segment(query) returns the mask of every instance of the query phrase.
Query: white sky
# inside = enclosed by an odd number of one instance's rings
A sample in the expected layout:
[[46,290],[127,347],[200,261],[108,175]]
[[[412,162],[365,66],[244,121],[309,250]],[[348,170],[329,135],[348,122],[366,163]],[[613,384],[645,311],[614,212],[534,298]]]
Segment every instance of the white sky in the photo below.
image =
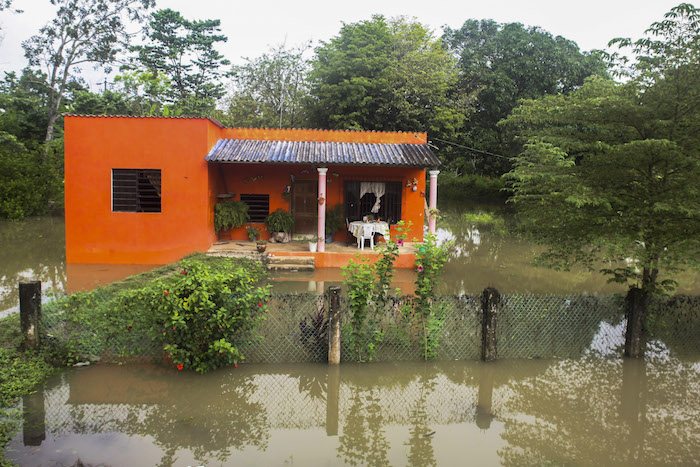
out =
[[[468,19],[492,19],[498,22],[520,22],[527,26],[539,26],[555,35],[560,35],[577,43],[581,50],[605,48],[609,40],[615,37],[639,38],[652,22],[661,20],[666,12],[682,0],[590,0],[586,1],[552,0],[452,0],[347,0],[343,1],[323,0],[278,0],[258,1],[216,0],[157,0],[156,8],[171,8],[180,12],[188,19],[220,19],[222,32],[229,41],[218,49],[235,64],[245,63],[242,57],[257,57],[269,47],[286,41],[289,47],[312,39],[314,47],[321,40],[327,40],[338,33],[342,24],[368,19],[374,14],[383,14],[388,17],[405,16],[413,17],[434,30],[437,37],[442,33],[442,26],[459,27]],[[14,7],[24,10],[24,14],[0,13],[0,34],[4,36],[0,46],[0,72],[22,69],[27,64],[20,44],[55,16],[55,9],[48,0],[15,0]],[[102,81],[101,75],[90,71],[88,81],[93,89],[96,82]]]

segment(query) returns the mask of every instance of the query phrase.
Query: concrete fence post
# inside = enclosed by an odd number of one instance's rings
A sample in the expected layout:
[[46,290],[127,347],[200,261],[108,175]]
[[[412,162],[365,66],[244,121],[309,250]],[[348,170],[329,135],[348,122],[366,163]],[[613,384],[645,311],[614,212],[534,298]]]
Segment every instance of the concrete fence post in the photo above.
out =
[[329,344],[328,359],[328,363],[332,365],[336,365],[340,363],[340,357],[341,353],[340,344],[340,292],[341,288],[336,286],[329,287],[330,303],[330,308],[328,326],[328,338]]
[[495,360],[497,357],[497,349],[496,332],[500,303],[500,294],[495,288],[489,287],[482,292],[481,300],[482,304],[482,345],[481,360],[486,362]]
[[40,337],[39,328],[41,316],[41,281],[19,282],[19,301],[21,329],[25,339],[24,345],[26,349],[37,350],[40,348]]

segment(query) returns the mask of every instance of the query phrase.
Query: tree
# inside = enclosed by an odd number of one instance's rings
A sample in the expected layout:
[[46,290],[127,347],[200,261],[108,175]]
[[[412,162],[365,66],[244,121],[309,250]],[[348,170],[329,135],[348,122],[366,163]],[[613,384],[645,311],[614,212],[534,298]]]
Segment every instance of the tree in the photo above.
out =
[[46,69],[49,92],[47,105],[48,117],[45,139],[48,143],[54,136],[54,127],[60,114],[62,99],[73,70],[77,66],[84,63],[91,63],[98,67],[102,66],[108,69],[129,41],[130,36],[125,29],[127,21],[140,21],[146,9],[154,5],[154,0],[51,0],[51,3],[59,7],[55,19],[40,29],[40,33],[23,42],[23,48],[31,66],[41,66]]
[[149,35],[150,45],[134,46],[131,51],[137,52],[133,67],[150,72],[155,76],[162,74],[170,80],[171,87],[167,94],[168,101],[180,107],[185,115],[201,115],[214,110],[216,100],[226,94],[221,79],[227,74],[220,68],[230,64],[214,47],[217,42],[227,42],[227,37],[220,34],[220,20],[188,20],[182,17],[180,13],[170,9],[156,11],[151,17]]
[[309,48],[308,44],[292,48],[288,48],[283,44],[254,59],[246,58],[247,64],[233,67],[233,91],[229,98],[227,119],[232,126],[251,127],[269,127],[290,128],[303,126],[305,122],[303,104],[308,95],[307,75],[308,71],[308,62],[303,56]]
[[[506,175],[513,188],[512,202],[517,206],[524,230],[549,249],[539,259],[552,267],[566,267],[574,263],[582,263],[592,267],[602,261],[609,262],[600,270],[613,280],[630,284],[628,299],[634,302],[628,310],[628,330],[625,351],[628,356],[641,356],[643,327],[653,293],[674,289],[673,273],[686,267],[697,267],[700,256],[700,147],[697,140],[700,129],[700,82],[692,71],[699,65],[694,59],[699,51],[697,10],[686,4],[672,9],[663,22],[654,24],[647,32],[663,39],[659,41],[641,40],[630,80],[623,84],[601,79],[590,79],[579,89],[566,96],[554,96],[535,101],[525,101],[503,124],[530,141],[524,152],[516,158],[513,170]],[[684,55],[671,53],[679,43],[689,44]],[[663,41],[669,47],[657,47]]]
[[[467,95],[476,94],[475,112],[464,131],[461,140],[463,144],[489,152],[511,156],[517,154],[518,148],[496,125],[499,121],[508,116],[519,100],[540,98],[547,95],[566,94],[582,85],[587,75],[605,75],[605,65],[595,54],[581,53],[575,43],[560,36],[554,37],[549,33],[537,27],[524,28],[520,23],[500,24],[488,19],[481,21],[470,19],[458,29],[445,28],[443,40],[453,55],[459,59],[460,73],[459,90]],[[489,157],[485,159],[480,158],[478,170],[486,174],[501,174],[509,169],[507,158]],[[464,157],[459,157],[451,163],[457,170],[465,170],[467,161]]]
[[25,68],[19,78],[14,72],[5,73],[5,80],[0,81],[0,130],[15,136],[24,145],[34,147],[44,142],[47,120],[47,109],[46,105],[49,93],[45,74]]
[[316,49],[316,57],[311,61],[309,118],[314,126],[333,129],[412,130],[444,134],[449,134],[461,125],[468,107],[467,100],[450,92],[457,79],[456,64],[439,40],[433,37],[432,33],[418,22],[401,18],[388,21],[382,16],[374,16],[371,20],[343,25],[338,35]]

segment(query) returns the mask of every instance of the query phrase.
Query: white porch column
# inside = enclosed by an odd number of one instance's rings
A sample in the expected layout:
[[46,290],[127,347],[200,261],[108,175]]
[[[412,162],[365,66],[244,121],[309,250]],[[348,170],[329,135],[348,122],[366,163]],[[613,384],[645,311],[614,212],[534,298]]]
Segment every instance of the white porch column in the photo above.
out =
[[317,252],[325,252],[325,224],[326,202],[326,188],[327,184],[326,179],[327,168],[318,168],[319,177],[318,182],[318,195],[319,199],[323,199],[324,203],[318,202],[318,234],[319,239]]
[[[430,189],[429,208],[432,209],[437,207],[437,177],[440,172],[439,170],[429,170],[430,182]],[[429,232],[434,234],[436,229],[436,219],[433,215],[429,215]]]

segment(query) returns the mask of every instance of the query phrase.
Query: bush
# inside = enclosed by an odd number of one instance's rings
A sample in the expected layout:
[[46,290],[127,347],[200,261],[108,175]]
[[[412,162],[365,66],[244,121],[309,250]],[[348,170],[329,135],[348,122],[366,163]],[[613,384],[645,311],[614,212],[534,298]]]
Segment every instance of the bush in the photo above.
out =
[[178,280],[167,283],[159,283],[141,293],[153,314],[153,324],[151,328],[154,339],[162,343],[166,352],[178,369],[189,368],[201,373],[224,366],[238,363],[243,357],[239,351],[238,344],[249,337],[249,333],[263,318],[269,294],[269,287],[258,287],[256,283],[259,277],[254,270],[239,268],[227,273],[214,271],[207,265],[197,262],[183,261]]
[[438,189],[441,199],[460,201],[472,199],[495,199],[504,200],[508,198],[508,194],[505,190],[505,183],[499,178],[494,178],[478,175],[461,175],[451,172],[445,172],[440,174],[439,179]]
[[272,233],[279,232],[291,233],[294,227],[295,222],[293,216],[289,212],[279,208],[268,216],[265,221],[268,232]]
[[241,201],[236,201],[226,200],[216,204],[214,217],[215,229],[217,233],[223,230],[233,229],[244,225],[249,220],[248,205]]

